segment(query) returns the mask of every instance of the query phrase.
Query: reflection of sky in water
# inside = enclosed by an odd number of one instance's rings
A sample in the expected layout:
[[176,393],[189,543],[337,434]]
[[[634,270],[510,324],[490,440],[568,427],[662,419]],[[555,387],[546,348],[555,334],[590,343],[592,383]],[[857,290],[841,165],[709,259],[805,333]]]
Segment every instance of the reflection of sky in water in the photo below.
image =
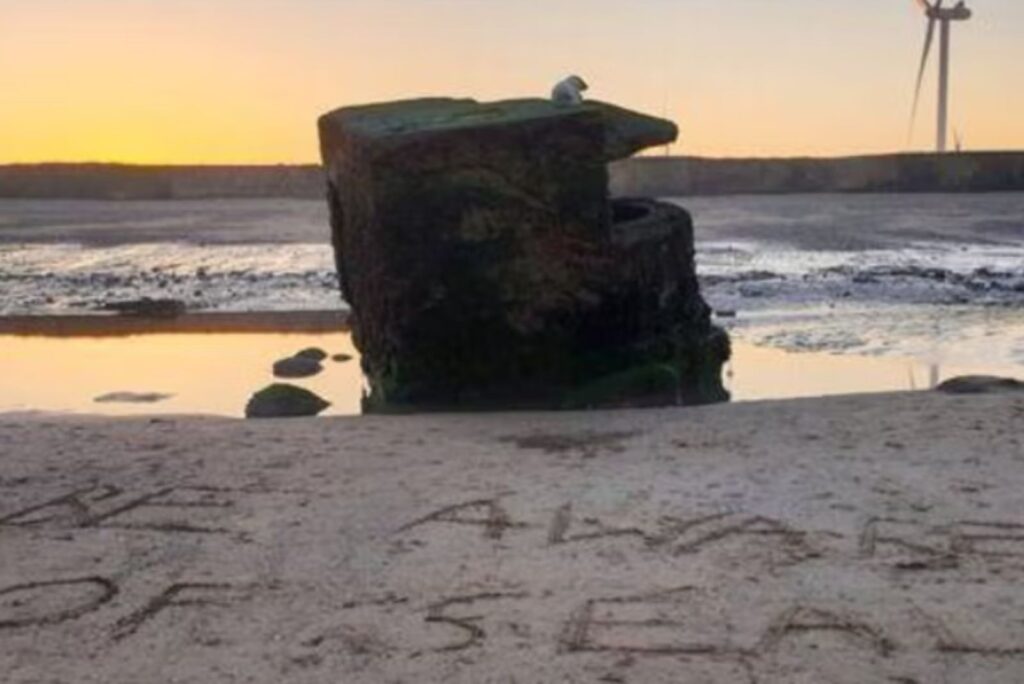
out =
[[[309,379],[275,380],[270,369],[275,361],[315,345],[330,354],[344,353],[356,355],[347,333],[317,334],[296,334],[206,333],[202,334],[154,334],[119,337],[30,337],[0,336],[0,411],[41,410],[127,415],[161,413],[195,413],[241,417],[251,394],[274,382],[288,382],[313,391],[333,404],[323,415],[358,414],[362,385],[358,356],[344,364],[325,359],[323,372]],[[114,392],[156,393],[171,394],[172,398],[152,404],[96,403],[95,398]]]
[[[274,361],[314,345],[330,353],[355,353],[348,334],[183,333],[138,335],[125,337],[75,337],[55,338],[0,336],[0,377],[5,378],[0,394],[0,412],[15,411],[75,412],[112,415],[205,414],[240,417],[251,394],[274,381],[270,369]],[[898,391],[929,388],[933,373],[939,380],[965,373],[1012,374],[1015,369],[986,363],[936,366],[924,359],[835,355],[822,352],[795,353],[735,342],[733,358],[724,370],[726,386],[738,401],[864,392]],[[324,415],[350,415],[358,413],[363,384],[358,358],[341,364],[326,359],[322,373],[310,379],[285,380],[313,391],[334,404]],[[117,392],[170,394],[171,398],[153,403],[96,402],[95,398]]]
[[759,345],[801,352],[822,351],[870,356],[892,356],[918,359],[925,363],[955,366],[972,366],[1017,367],[1017,374],[1024,374],[1024,308],[1009,306],[976,307],[972,306],[836,306],[810,309],[769,310],[741,313],[737,318],[721,320],[734,338]]
[[735,401],[745,401],[833,395],[839,394],[885,392],[931,389],[937,383],[958,375],[985,374],[1024,376],[1024,366],[1002,366],[981,362],[974,364],[937,364],[918,358],[873,357],[833,354],[825,352],[794,352],[757,346],[747,343],[734,343],[734,357],[724,371],[725,386],[732,392]]

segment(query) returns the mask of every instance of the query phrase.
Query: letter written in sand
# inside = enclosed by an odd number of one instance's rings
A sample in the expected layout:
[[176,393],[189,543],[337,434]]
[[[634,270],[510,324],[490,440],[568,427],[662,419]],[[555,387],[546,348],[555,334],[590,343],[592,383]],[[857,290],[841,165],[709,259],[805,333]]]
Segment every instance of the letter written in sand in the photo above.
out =
[[229,490],[213,487],[194,486],[184,487],[167,487],[141,495],[132,495],[115,486],[102,484],[76,490],[15,512],[0,518],[0,525],[17,526],[49,525],[80,528],[95,527],[134,529],[168,532],[223,533],[228,532],[214,523],[222,511],[235,505],[234,501],[226,496]]
[[953,538],[953,547],[956,552],[992,558],[1004,557],[1011,558],[1024,556],[1024,524],[995,521],[960,521],[955,527]]
[[528,524],[512,521],[497,499],[480,499],[444,507],[419,518],[399,528],[397,532],[405,532],[427,524],[465,525],[483,528],[483,536],[488,539],[500,540],[508,529],[525,528]]
[[464,650],[478,645],[486,639],[487,633],[481,623],[485,620],[483,615],[452,615],[449,611],[462,608],[463,612],[475,608],[478,603],[485,602],[489,603],[527,598],[528,594],[520,592],[489,592],[477,594],[458,596],[439,601],[429,606],[425,621],[429,623],[441,623],[459,631],[458,637],[445,644],[434,648],[434,652],[447,652]]
[[101,577],[94,576],[72,579],[30,582],[11,586],[0,589],[0,629],[13,629],[22,627],[55,625],[95,611],[108,602],[118,593],[118,588],[111,580]]
[[228,607],[248,598],[247,587],[224,583],[175,583],[149,601],[141,608],[116,622],[114,626],[112,635],[115,640],[119,641],[133,635],[146,623],[155,618],[162,612],[170,609],[187,608]]
[[757,515],[713,515],[681,525],[673,543],[675,555],[699,553],[711,548],[728,546],[733,541],[736,552],[771,559],[780,563],[795,563],[819,556],[820,552],[809,543],[806,533],[794,529],[780,521]]
[[694,586],[634,596],[601,598],[588,600],[574,612],[563,630],[561,644],[563,652],[609,652],[670,655],[719,655],[741,652],[729,641],[729,635],[733,630],[720,613],[702,601],[702,594]]

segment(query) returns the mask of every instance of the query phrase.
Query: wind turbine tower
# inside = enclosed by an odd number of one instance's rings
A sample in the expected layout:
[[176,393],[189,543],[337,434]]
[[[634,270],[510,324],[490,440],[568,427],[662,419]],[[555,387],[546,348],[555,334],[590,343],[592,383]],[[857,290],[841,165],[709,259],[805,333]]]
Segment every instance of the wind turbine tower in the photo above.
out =
[[951,22],[969,20],[972,16],[972,11],[966,7],[965,1],[961,0],[951,8],[943,8],[944,0],[935,0],[933,5],[926,0],[917,0],[928,20],[924,49],[918,74],[912,114],[911,126],[916,114],[922,83],[935,33],[935,28],[938,23],[940,36],[940,52],[936,150],[940,153],[946,152],[947,146],[949,84],[950,36]]

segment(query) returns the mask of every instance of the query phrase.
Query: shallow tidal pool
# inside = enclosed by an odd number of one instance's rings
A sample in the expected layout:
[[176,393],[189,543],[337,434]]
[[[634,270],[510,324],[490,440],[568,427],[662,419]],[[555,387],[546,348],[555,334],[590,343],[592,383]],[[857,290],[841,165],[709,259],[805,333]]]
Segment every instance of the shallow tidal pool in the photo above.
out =
[[[332,405],[323,415],[349,415],[359,413],[363,377],[348,333],[311,334],[297,333],[161,333],[112,337],[51,337],[0,335],[0,412],[21,411],[68,412],[110,415],[201,414],[241,417],[250,395],[273,382],[286,382],[306,388],[329,400]],[[323,362],[323,371],[310,378],[287,380],[274,379],[272,363],[309,347],[319,347],[330,355],[347,354],[354,358],[341,363],[328,359]],[[170,395],[154,402],[95,401],[102,396],[119,393]]]
[[[333,404],[323,415],[358,415],[363,384],[357,353],[347,332],[326,333],[167,333],[93,337],[75,336],[68,337],[0,335],[0,412],[32,411],[113,415],[198,414],[241,417],[250,395],[274,381],[288,382],[307,388]],[[975,373],[1020,375],[1020,368],[983,366],[939,366],[911,358],[858,356],[818,352],[793,352],[734,341],[732,359],[723,370],[724,381],[735,402],[844,394],[928,389],[951,376]],[[271,372],[272,363],[308,347],[319,347],[330,355],[347,354],[353,359],[342,362],[325,359],[322,372],[312,378],[276,381]]]

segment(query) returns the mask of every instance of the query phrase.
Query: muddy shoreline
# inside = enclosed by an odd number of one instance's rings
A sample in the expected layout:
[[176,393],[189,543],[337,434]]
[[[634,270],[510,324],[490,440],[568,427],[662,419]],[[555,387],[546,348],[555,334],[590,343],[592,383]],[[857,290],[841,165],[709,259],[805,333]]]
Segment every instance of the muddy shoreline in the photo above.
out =
[[313,311],[215,312],[196,312],[165,318],[119,315],[112,314],[0,316],[0,335],[51,337],[110,337],[145,334],[170,333],[312,333],[349,331],[349,312],[338,310]]

